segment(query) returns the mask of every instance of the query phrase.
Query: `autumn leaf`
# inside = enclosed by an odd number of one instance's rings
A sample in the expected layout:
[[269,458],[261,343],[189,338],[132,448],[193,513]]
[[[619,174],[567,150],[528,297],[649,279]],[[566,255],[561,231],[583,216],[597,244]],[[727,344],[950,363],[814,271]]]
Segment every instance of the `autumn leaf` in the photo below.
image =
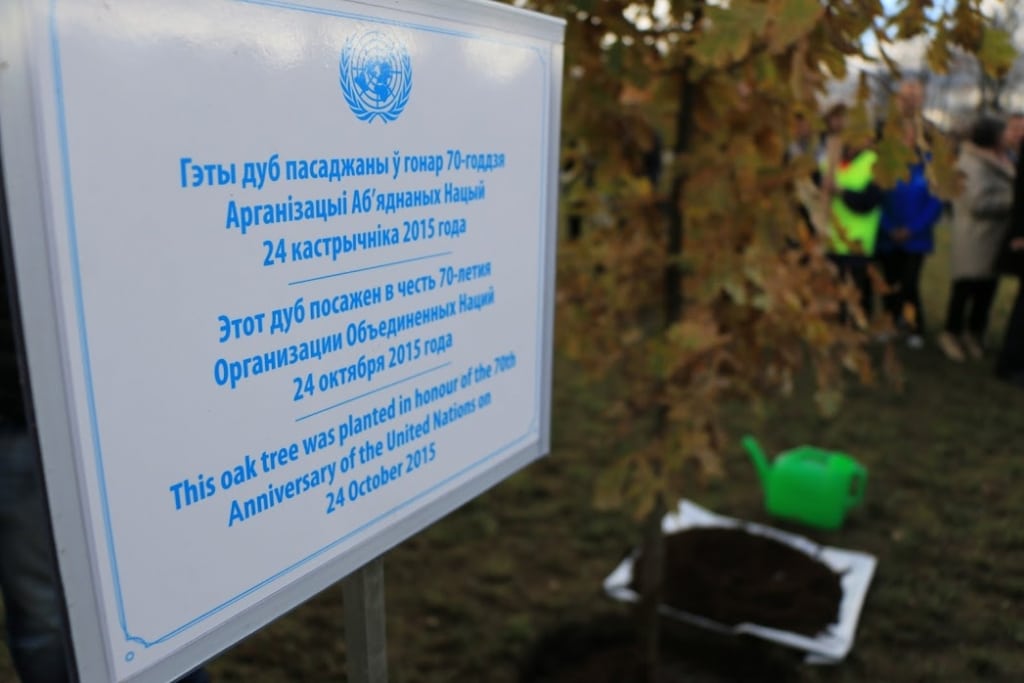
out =
[[792,52],[790,59],[789,78],[789,86],[793,95],[798,102],[810,98],[814,90],[814,74],[807,65],[808,44],[807,40],[801,40]]
[[918,311],[916,306],[909,301],[904,303],[902,310],[902,317],[909,325],[913,326],[917,324],[918,316]]
[[772,20],[769,32],[769,48],[772,53],[779,53],[803,38],[815,28],[826,9],[819,0],[772,0],[769,5]]
[[630,460],[626,458],[620,458],[619,460],[599,473],[596,479],[594,491],[594,505],[599,510],[613,510],[621,508],[624,498],[624,494],[629,482],[632,466]]
[[949,65],[952,58],[952,52],[950,48],[949,37],[944,27],[939,28],[935,37],[929,43],[926,52],[926,60],[930,68],[938,74],[947,74],[949,70]]
[[761,156],[754,141],[748,136],[736,136],[729,145],[729,153],[735,164],[736,190],[738,190],[740,199],[750,201],[756,196],[758,189],[757,182]]
[[902,126],[905,124],[894,100],[891,104],[882,138],[876,146],[878,159],[874,168],[875,179],[882,188],[887,189],[895,187],[898,182],[909,180],[909,166],[917,161],[917,155],[914,149],[905,142]]
[[911,0],[912,1],[906,3],[903,9],[893,18],[891,22],[897,29],[896,38],[903,40],[912,38],[925,32],[928,26],[925,13],[925,2]]
[[903,368],[896,356],[895,348],[891,345],[886,348],[883,358],[883,367],[886,379],[890,384],[900,392],[904,389],[906,380]]
[[860,101],[847,113],[847,123],[843,135],[844,142],[852,147],[861,148],[875,139],[875,130],[866,101]]
[[840,50],[832,48],[826,48],[817,56],[821,66],[825,68],[831,76],[837,80],[842,80],[846,78],[848,73],[847,60],[848,55]]
[[674,325],[668,330],[668,339],[680,352],[693,354],[702,352],[721,344],[723,340],[719,333],[718,324],[709,316],[702,319],[688,319]]
[[814,399],[820,413],[823,417],[830,418],[835,417],[839,412],[842,406],[843,400],[843,395],[840,390],[832,388],[818,390],[814,395]]
[[1017,56],[1011,37],[1005,30],[989,26],[985,26],[983,31],[980,49],[978,53],[978,59],[984,70],[990,77],[1002,77],[1012,68]]
[[973,52],[980,50],[984,38],[985,26],[985,21],[980,12],[976,10],[972,2],[958,1],[952,13],[953,24],[949,31],[950,40],[964,49]]
[[932,193],[937,197],[945,201],[951,201],[957,197],[962,190],[963,180],[957,168],[955,152],[952,143],[947,139],[938,135],[931,143],[931,156],[926,168],[926,176]]
[[752,0],[733,0],[729,7],[710,6],[705,8],[704,30],[691,49],[692,56],[700,63],[714,67],[722,67],[742,59],[749,53],[755,37],[763,33],[768,17],[768,9],[766,5],[757,3]]

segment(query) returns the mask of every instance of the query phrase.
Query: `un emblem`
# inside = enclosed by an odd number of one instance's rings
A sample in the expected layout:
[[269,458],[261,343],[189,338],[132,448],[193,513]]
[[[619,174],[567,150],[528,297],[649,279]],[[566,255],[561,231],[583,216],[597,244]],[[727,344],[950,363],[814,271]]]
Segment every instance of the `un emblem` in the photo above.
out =
[[398,119],[408,102],[412,85],[412,72],[410,56],[404,45],[387,33],[374,30],[352,36],[346,43],[340,56],[340,84],[347,104],[358,119],[369,123],[379,116],[385,123]]

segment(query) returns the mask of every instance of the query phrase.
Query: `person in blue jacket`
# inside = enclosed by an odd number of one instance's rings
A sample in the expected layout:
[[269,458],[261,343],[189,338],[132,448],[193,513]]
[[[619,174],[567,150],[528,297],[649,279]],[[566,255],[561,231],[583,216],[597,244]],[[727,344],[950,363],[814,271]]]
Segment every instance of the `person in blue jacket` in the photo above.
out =
[[923,344],[924,319],[920,293],[920,279],[925,258],[934,249],[934,227],[941,217],[943,210],[943,202],[931,193],[925,173],[925,165],[922,160],[911,167],[909,179],[901,182],[887,193],[883,209],[879,248],[880,258],[887,283],[892,291],[884,297],[885,307],[898,329],[907,333],[907,344],[913,348],[920,348]]
[[[898,330],[907,334],[907,344],[912,348],[921,348],[924,343],[924,314],[920,293],[920,278],[926,256],[934,250],[934,228],[943,213],[943,202],[931,192],[926,175],[926,164],[928,157],[922,122],[918,113],[904,105],[905,125],[905,142],[916,150],[917,161],[910,166],[908,178],[886,193],[880,230],[878,251],[884,275],[891,292],[884,297],[884,305]],[[918,100],[916,82],[905,83],[900,93],[901,100]]]

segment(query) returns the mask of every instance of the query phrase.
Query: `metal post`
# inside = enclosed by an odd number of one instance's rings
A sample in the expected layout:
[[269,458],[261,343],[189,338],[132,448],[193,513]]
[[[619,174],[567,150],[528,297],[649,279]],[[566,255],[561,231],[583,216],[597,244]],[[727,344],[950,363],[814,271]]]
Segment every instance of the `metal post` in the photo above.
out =
[[345,619],[345,631],[349,677],[349,683],[388,683],[383,562],[382,558],[377,558],[342,581]]

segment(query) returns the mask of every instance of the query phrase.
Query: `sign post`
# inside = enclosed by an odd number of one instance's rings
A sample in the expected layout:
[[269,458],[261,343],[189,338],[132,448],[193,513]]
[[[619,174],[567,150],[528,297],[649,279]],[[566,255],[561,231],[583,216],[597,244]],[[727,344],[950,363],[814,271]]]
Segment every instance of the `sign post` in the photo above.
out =
[[384,577],[382,559],[378,558],[342,581],[345,616],[345,630],[347,646],[349,678],[354,683],[386,683],[388,678],[387,671],[387,662]]
[[345,576],[346,622],[357,680],[385,680],[382,567],[376,557],[547,452],[549,446],[554,260],[563,21],[487,1],[365,0],[0,0],[0,139],[31,391],[77,666],[82,680],[155,682],[173,679]]

